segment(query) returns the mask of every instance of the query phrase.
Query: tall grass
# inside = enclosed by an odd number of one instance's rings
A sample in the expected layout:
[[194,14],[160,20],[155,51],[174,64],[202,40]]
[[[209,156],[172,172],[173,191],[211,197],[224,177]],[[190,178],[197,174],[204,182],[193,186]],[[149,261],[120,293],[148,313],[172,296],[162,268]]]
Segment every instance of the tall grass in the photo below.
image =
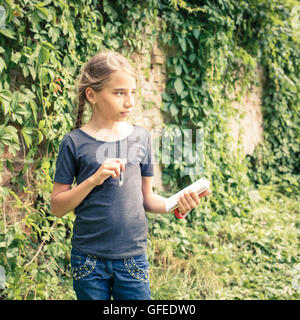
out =
[[[179,220],[171,215],[148,214],[149,220],[149,230],[147,254],[150,265],[150,282],[153,300],[174,300],[189,299],[193,300],[214,299],[299,299],[300,260],[299,241],[300,236],[299,205],[299,195],[294,193],[284,194],[284,189],[273,186],[262,186],[251,194],[252,208],[249,213],[241,212],[241,216],[233,216],[231,212],[225,215],[211,214],[212,219],[203,219],[191,227],[187,219]],[[22,235],[17,225],[7,227],[6,240],[0,243],[6,245],[6,255],[1,254],[11,267],[7,273],[7,288],[0,291],[0,299],[75,299],[69,265],[70,238],[66,238],[66,231],[63,221],[58,221],[56,227],[43,227],[45,240],[49,236],[53,241],[45,243],[36,259],[30,264],[39,247],[35,240]],[[33,214],[28,218],[38,220],[43,218]],[[54,250],[56,255],[54,260],[50,254]]]
[[[204,225],[199,225],[194,228],[187,227],[185,222],[173,220],[166,221],[164,217],[151,216],[154,221],[149,239],[148,254],[151,267],[150,274],[152,295],[153,299],[300,299],[299,282],[299,226],[299,196],[286,196],[270,186],[263,186],[253,194],[252,212],[240,217],[234,217],[229,214]],[[187,246],[185,252],[181,249],[183,245]]]

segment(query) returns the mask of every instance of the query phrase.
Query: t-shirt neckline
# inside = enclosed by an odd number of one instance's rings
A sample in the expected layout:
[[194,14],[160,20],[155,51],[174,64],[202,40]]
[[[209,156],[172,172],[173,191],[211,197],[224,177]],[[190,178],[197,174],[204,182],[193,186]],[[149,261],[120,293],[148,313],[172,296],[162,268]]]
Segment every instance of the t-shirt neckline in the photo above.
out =
[[106,143],[115,143],[120,142],[127,139],[132,135],[136,127],[135,123],[134,125],[133,123],[133,127],[131,132],[125,137],[119,140],[111,141],[106,141],[99,139],[96,138],[90,135],[84,131],[80,128],[77,128],[79,131],[80,132],[91,139],[93,139],[95,141]]

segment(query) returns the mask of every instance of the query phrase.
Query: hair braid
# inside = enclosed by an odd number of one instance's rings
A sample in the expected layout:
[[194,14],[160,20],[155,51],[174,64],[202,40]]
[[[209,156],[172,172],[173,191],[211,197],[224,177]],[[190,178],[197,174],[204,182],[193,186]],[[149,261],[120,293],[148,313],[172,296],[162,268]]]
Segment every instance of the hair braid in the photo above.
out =
[[80,128],[82,125],[82,121],[84,109],[85,103],[85,97],[84,92],[81,92],[79,95],[79,102],[78,106],[77,117],[76,122],[75,129]]

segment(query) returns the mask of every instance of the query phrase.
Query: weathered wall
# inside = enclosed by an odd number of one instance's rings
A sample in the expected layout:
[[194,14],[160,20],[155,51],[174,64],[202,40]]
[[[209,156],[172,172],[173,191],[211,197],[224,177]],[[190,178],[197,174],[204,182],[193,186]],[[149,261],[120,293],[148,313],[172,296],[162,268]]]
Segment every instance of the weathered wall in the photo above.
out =
[[[167,54],[155,44],[152,49],[151,54],[147,53],[136,53],[132,58],[136,65],[138,76],[138,83],[137,85],[139,92],[135,107],[129,117],[128,122],[138,124],[149,130],[153,135],[162,128],[164,120],[160,111],[162,102],[161,97],[161,93],[165,90],[166,76],[166,69],[165,69]],[[238,138],[241,137],[245,154],[251,154],[254,150],[255,146],[262,140],[262,114],[260,109],[261,103],[261,85],[258,85],[245,94],[243,96],[240,102],[234,100],[233,105],[237,111],[229,121],[229,126],[232,134],[233,142],[232,149],[236,150]],[[9,152],[5,152],[2,158],[7,159],[13,159],[14,169],[13,174],[5,165],[5,160],[3,163],[2,173],[0,173],[0,185],[10,187],[11,179],[21,171],[23,167],[25,155],[23,150],[20,150],[14,158]],[[155,164],[154,190],[158,192],[166,190],[162,184],[160,164]],[[10,206],[11,201],[14,201],[13,197],[3,205],[4,212],[14,220],[18,218],[19,214],[14,206]],[[17,190],[20,197],[28,197],[24,201],[32,201],[35,195],[31,195],[31,200],[23,191]],[[31,178],[31,173],[28,169],[25,174],[25,178],[30,184]],[[239,118],[239,114],[244,114],[244,118]]]
[[[244,93],[239,101],[233,99],[232,105],[236,110],[231,119],[229,119],[229,126],[231,134],[233,141],[232,147],[234,151],[236,151],[239,137],[241,138],[242,144],[242,148],[245,155],[251,155],[254,151],[256,145],[262,141],[262,135],[263,131],[262,126],[263,118],[261,110],[262,86],[263,70],[259,67],[257,68],[258,80],[258,85],[254,86],[249,90]],[[236,94],[240,89],[239,85],[237,85]]]
[[[130,115],[129,122],[139,124],[149,130],[152,134],[152,138],[155,138],[153,133],[160,130],[162,128],[163,118],[160,111],[162,102],[161,93],[165,90],[166,76],[166,72],[165,68],[166,62],[166,54],[155,44],[152,50],[151,55],[147,54],[135,54],[132,58],[136,65],[138,76],[138,86],[140,90],[140,96],[135,107]],[[162,183],[161,174],[161,169],[159,164],[154,164],[154,170],[155,174],[154,178],[154,190],[159,191],[163,191],[165,189]]]
[[[150,55],[144,54],[137,54],[133,56],[133,60],[135,61],[139,76],[138,84],[141,90],[141,97],[137,102],[136,107],[129,118],[129,122],[133,123],[137,123],[143,126],[153,133],[153,139],[156,133],[162,128],[163,118],[160,111],[162,101],[161,94],[165,89],[166,77],[166,71],[165,66],[167,57],[167,53],[161,50],[156,43]],[[253,87],[244,93],[239,102],[235,98],[239,89],[238,85],[235,93],[232,97],[232,105],[236,111],[228,121],[228,125],[233,139],[232,150],[236,152],[239,137],[242,142],[242,146],[245,155],[252,154],[256,145],[262,141],[262,121],[263,121],[261,109],[262,81],[262,69],[257,68],[258,78],[258,85]],[[161,172],[160,165],[156,163],[155,168],[154,186],[157,191],[166,190],[162,184],[161,177]]]

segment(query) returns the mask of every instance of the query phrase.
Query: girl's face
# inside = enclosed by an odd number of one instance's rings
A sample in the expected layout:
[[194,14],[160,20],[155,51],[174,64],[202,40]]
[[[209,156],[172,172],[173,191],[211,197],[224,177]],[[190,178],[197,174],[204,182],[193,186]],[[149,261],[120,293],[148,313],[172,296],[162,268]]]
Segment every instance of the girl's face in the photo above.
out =
[[95,105],[93,112],[106,121],[122,121],[128,116],[134,105],[134,102],[136,90],[136,79],[128,73],[121,71],[116,71],[110,76],[110,80],[105,88],[99,92],[95,92],[93,102]]

